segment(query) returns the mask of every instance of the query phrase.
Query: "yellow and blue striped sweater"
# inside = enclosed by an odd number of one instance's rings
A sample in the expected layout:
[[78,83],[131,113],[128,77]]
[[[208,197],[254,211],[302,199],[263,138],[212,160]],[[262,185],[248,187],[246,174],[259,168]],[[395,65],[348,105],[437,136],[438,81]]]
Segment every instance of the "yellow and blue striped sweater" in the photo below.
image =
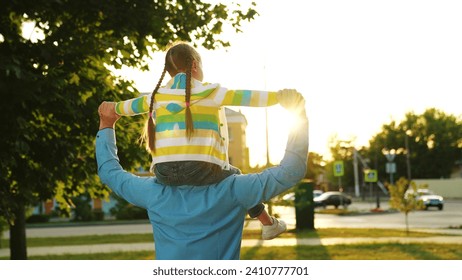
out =
[[[278,103],[276,92],[249,90],[229,90],[217,84],[203,83],[197,80],[192,79],[190,109],[191,109],[194,126],[194,133],[189,141],[186,136],[185,115],[185,93],[186,77],[185,73],[179,73],[168,82],[166,86],[160,88],[155,97],[154,110],[153,114],[156,122],[156,151],[152,155],[154,165],[158,163],[176,161],[204,161],[217,164],[224,169],[229,169],[228,150],[228,132],[224,106],[238,106],[267,107]],[[123,116],[131,116],[139,114],[149,113],[149,105],[151,98],[151,94],[124,101],[118,102],[116,106],[116,113]]]

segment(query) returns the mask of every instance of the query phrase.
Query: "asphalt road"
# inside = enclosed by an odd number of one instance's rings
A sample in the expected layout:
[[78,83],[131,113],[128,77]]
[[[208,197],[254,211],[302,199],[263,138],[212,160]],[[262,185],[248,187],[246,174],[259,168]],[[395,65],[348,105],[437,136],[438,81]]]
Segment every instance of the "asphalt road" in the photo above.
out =
[[[355,202],[348,208],[351,210],[357,210],[363,214],[357,215],[348,215],[344,216],[324,214],[315,214],[315,228],[337,227],[392,228],[405,228],[405,215],[401,212],[396,212],[372,213],[369,211],[377,206],[375,200],[370,202]],[[462,226],[462,200],[449,200],[445,202],[444,209],[441,211],[436,208],[431,208],[428,210],[422,210],[409,213],[408,218],[409,228],[425,228],[434,229],[454,227],[458,227]],[[388,202],[380,202],[381,210],[388,210]],[[289,213],[281,215],[284,219]],[[295,219],[295,214],[292,215]]]
[[[362,214],[344,216],[325,214],[315,214],[315,228],[339,227],[374,228],[394,228],[405,229],[405,215],[400,212],[370,213],[370,209],[376,208],[376,201],[369,202],[355,202],[348,208],[351,210],[356,210]],[[142,224],[102,225],[35,228],[28,228],[26,235],[30,237],[82,236],[80,235],[109,234],[152,233],[152,228],[147,222]],[[462,200],[447,200],[445,203],[445,208],[441,211],[434,209],[411,212],[408,217],[409,227],[412,229],[443,229],[451,227],[462,227]],[[295,211],[293,207],[273,207],[273,213],[279,215],[288,225],[288,229],[295,228]],[[246,221],[246,228],[260,229],[258,220]],[[381,209],[388,210],[388,202],[381,202]],[[5,239],[9,237],[8,230],[4,234]]]
[[[314,224],[315,228],[391,228],[406,229],[405,217],[404,213],[398,212],[390,212],[388,202],[384,201],[380,201],[380,209],[384,211],[381,213],[375,213],[369,210],[377,207],[376,201],[369,201],[361,202],[354,201],[348,208],[353,212],[357,212],[357,214],[340,216],[341,215],[325,214],[315,213]],[[462,227],[462,200],[449,200],[445,202],[444,210],[441,211],[436,208],[431,208],[427,210],[416,211],[409,213],[408,218],[409,229],[446,229],[450,227]],[[273,213],[279,215],[287,224],[289,229],[295,228],[295,210],[291,207],[273,207]],[[254,229],[259,228],[259,223],[253,223],[247,226]]]

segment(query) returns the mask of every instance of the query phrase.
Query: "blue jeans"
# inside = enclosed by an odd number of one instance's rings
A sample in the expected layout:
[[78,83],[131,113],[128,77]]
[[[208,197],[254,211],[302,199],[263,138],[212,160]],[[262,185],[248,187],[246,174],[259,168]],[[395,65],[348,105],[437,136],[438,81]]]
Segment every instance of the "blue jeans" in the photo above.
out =
[[[241,174],[241,171],[232,165],[230,170],[224,170],[218,165],[212,163],[200,161],[177,161],[171,162],[157,163],[154,167],[154,172],[159,182],[165,185],[172,186],[189,185],[200,186],[218,183],[229,176],[236,174]],[[248,213],[251,218],[254,218],[260,215],[264,209],[264,205],[261,203],[249,209]]]

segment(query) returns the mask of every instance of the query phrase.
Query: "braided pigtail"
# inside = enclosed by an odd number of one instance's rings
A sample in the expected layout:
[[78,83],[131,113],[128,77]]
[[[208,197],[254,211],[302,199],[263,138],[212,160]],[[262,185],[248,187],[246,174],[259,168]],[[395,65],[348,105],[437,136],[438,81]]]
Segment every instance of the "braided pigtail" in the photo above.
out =
[[161,76],[156,86],[151,95],[151,97],[149,109],[149,114],[143,137],[146,143],[146,149],[152,153],[156,152],[155,151],[155,139],[156,135],[155,131],[156,129],[156,125],[153,116],[155,97],[155,96],[159,89],[167,71],[165,65],[161,75]]
[[188,56],[186,60],[186,79],[185,98],[185,102],[186,106],[185,111],[186,135],[189,140],[190,140],[192,135],[194,131],[194,127],[191,110],[190,108],[191,90],[191,79],[192,63],[193,61],[191,56]]

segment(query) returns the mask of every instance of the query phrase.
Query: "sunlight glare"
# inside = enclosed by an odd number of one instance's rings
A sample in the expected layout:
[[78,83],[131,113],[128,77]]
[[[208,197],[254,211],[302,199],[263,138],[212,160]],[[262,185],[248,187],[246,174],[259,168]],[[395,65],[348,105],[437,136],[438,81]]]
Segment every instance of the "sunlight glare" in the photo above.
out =
[[[459,1],[442,1],[438,2],[410,0],[370,1],[282,1],[256,1],[259,15],[256,19],[242,26],[243,33],[226,32],[220,37],[230,41],[232,46],[211,51],[199,49],[203,62],[206,82],[219,83],[226,88],[276,91],[285,88],[295,88],[305,96],[310,124],[310,151],[329,157],[328,141],[333,134],[344,140],[355,139],[355,147],[368,146],[368,141],[381,130],[382,125],[394,120],[400,122],[407,112],[423,113],[430,106],[460,117],[460,100],[462,68],[462,37],[453,34],[460,34],[462,23],[460,13],[462,6]],[[264,108],[242,108],[248,122],[247,135],[251,166],[266,164],[266,120]],[[271,163],[279,163],[285,148],[290,120],[281,107],[268,107],[268,128]],[[134,78],[140,91],[151,92],[162,70],[163,53],[153,57],[150,74],[136,74]]]
[[291,129],[297,129],[300,124],[300,119],[296,116],[279,105],[275,105],[267,108],[267,115],[268,119],[266,122],[266,117],[265,108],[241,108],[241,112],[245,115],[247,119],[260,120],[257,122],[249,122],[246,130],[247,140],[247,146],[252,148],[252,152],[250,155],[250,166],[262,166],[266,165],[266,124],[268,124],[268,144],[270,148],[270,153],[269,158],[271,164],[276,165],[281,161],[284,154],[289,133],[290,133]]

